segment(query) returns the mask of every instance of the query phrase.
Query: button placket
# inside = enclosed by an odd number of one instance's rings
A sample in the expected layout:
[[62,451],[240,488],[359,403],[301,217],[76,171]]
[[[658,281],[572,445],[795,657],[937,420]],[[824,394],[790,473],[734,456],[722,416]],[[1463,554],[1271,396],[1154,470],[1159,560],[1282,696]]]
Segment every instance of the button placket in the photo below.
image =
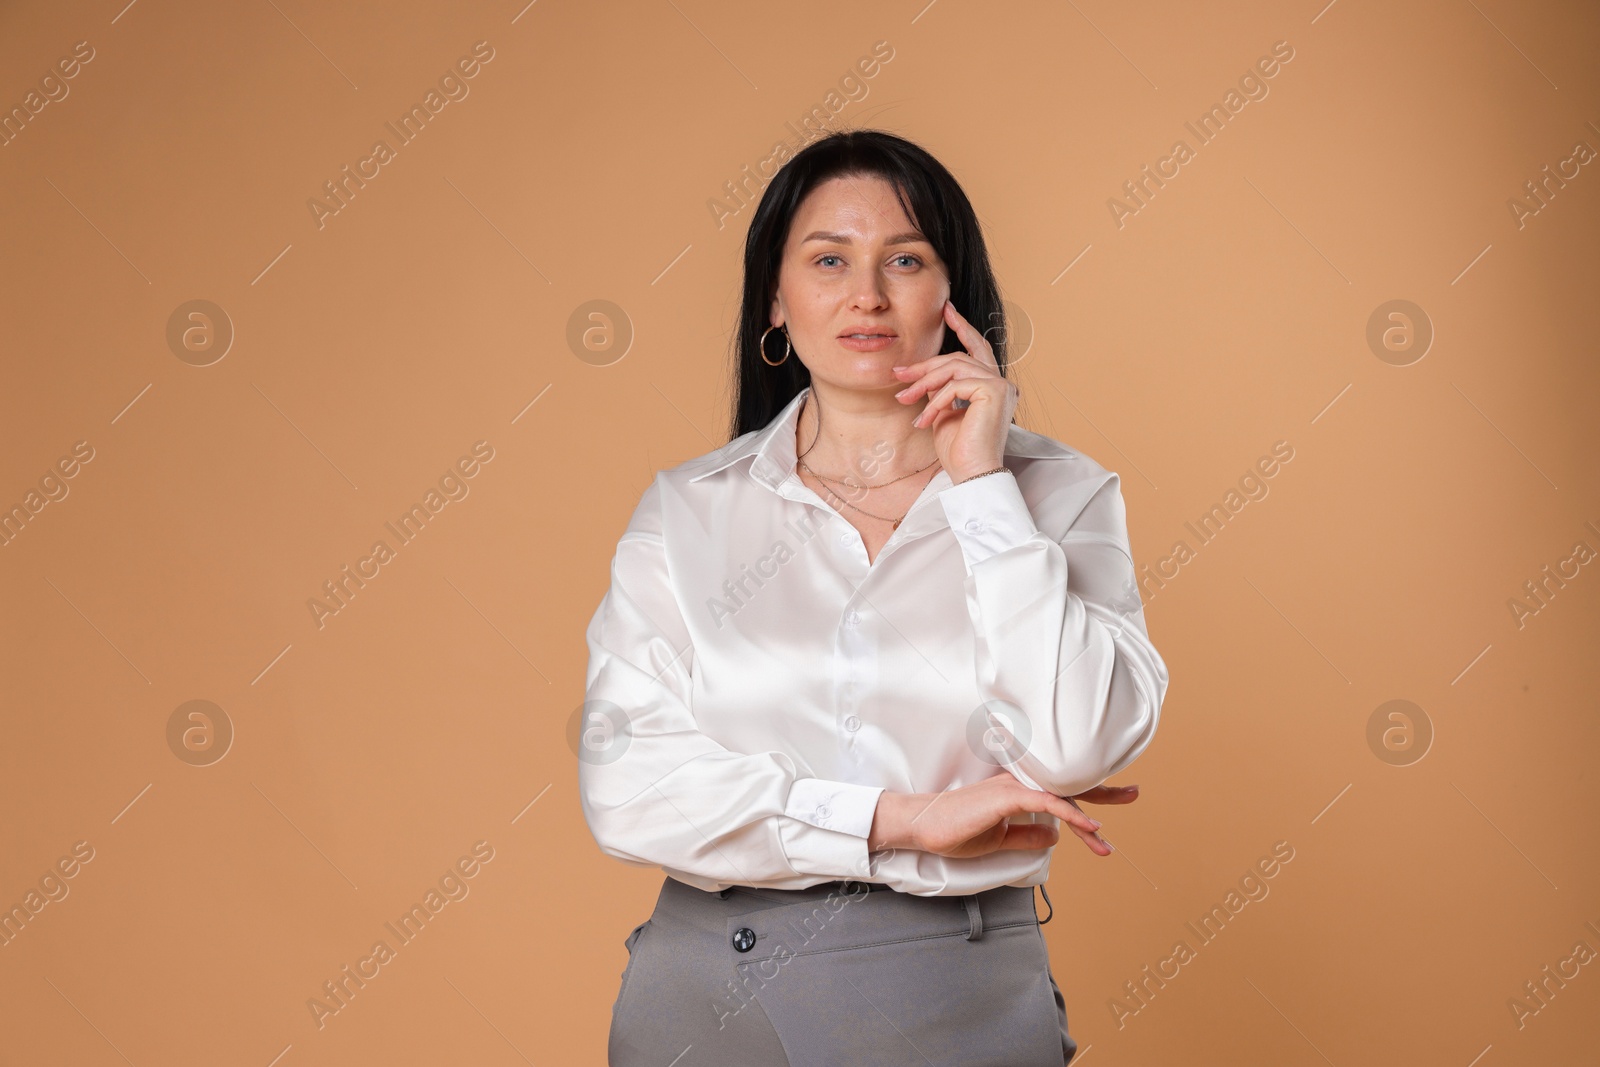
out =
[[864,771],[870,759],[862,745],[867,743],[871,735],[861,734],[866,718],[859,713],[875,691],[879,669],[875,627],[871,624],[877,617],[864,597],[857,595],[849,600],[840,616],[837,631],[837,671],[833,686],[836,736],[842,752],[847,756],[852,767]]
[[849,723],[852,719],[857,719],[852,710],[855,705],[857,686],[853,679],[845,681],[840,687],[839,710],[843,717],[840,722],[845,740],[850,740],[854,731],[850,728]]

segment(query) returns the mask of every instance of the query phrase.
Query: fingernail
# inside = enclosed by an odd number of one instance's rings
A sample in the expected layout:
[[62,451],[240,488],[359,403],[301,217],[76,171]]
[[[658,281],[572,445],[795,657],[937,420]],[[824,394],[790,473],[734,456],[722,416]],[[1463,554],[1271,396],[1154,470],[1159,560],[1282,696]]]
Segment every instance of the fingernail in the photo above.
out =
[[891,369],[895,372],[898,372],[904,370],[906,366],[902,365],[900,366],[895,366]]
[[905,396],[911,389],[911,387],[907,387],[899,391],[895,395],[897,398]]
[[1100,821],[1092,819],[1089,820],[1096,830],[1101,828],[1102,824]]

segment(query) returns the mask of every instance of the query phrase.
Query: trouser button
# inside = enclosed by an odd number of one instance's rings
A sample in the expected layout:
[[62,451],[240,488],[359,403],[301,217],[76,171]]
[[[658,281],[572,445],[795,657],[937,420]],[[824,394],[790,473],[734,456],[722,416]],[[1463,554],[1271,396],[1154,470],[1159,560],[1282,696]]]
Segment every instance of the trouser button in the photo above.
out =
[[755,946],[756,938],[755,932],[746,926],[737,930],[732,937],[732,944],[737,951],[743,953],[750,951]]

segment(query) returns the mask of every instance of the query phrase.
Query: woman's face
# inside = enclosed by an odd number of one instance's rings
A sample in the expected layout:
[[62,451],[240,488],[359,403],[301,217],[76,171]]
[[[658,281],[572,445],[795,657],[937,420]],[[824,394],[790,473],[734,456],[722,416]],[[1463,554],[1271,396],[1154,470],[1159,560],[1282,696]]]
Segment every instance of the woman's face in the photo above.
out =
[[[945,329],[942,310],[950,290],[945,264],[909,219],[888,181],[875,176],[842,176],[818,185],[807,195],[792,220],[781,261],[777,291],[769,313],[769,323],[786,327],[795,351],[814,378],[847,389],[886,389],[896,392],[905,387],[890,368],[938,355]],[[777,338],[767,337],[767,358],[776,359],[783,352]],[[883,335],[872,339],[850,338],[862,332]]]

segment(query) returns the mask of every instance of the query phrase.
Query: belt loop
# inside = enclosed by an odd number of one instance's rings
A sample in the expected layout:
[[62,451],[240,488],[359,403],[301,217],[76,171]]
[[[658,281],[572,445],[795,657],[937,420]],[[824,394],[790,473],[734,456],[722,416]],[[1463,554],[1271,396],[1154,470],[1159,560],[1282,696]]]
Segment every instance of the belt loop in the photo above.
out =
[[977,895],[967,895],[962,898],[967,910],[969,919],[969,932],[967,936],[968,940],[981,939],[983,931],[983,924],[981,912]]
[[1048,893],[1043,883],[1037,883],[1038,887],[1049,909],[1045,918],[1039,921],[1039,925],[1047,924],[1053,917],[1053,905],[1050,900]]

